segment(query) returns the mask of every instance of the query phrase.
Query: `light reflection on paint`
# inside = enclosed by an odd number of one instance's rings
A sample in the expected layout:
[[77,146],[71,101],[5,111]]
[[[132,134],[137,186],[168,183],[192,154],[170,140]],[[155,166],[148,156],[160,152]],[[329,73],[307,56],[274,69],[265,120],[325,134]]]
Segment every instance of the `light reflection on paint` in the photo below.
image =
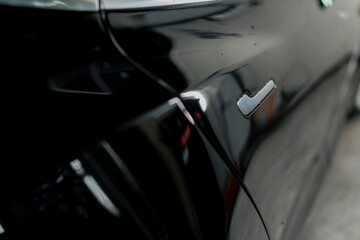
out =
[[199,101],[199,104],[203,112],[205,112],[208,106],[207,101],[204,95],[198,91],[188,91],[190,92],[185,92],[181,94],[181,97],[185,99],[194,99]]
[[103,191],[94,178],[90,175],[86,175],[83,179],[83,180],[85,184],[92,193],[99,203],[106,209],[115,216],[117,217],[121,216],[120,211],[112,202],[108,197]]
[[85,171],[79,159],[76,159],[70,163],[70,165],[77,175],[82,176],[86,175],[85,174]]
[[90,175],[85,173],[85,170],[80,160],[78,159],[73,160],[75,161],[70,162],[70,167],[74,170],[76,174],[83,177],[83,181],[84,183],[99,203],[101,205],[108,211],[112,214],[117,217],[120,217],[121,215],[120,211],[113,203],[102,189],[94,178]]
[[97,0],[75,0],[77,1],[71,0],[0,0],[0,4],[3,5],[7,5],[19,7],[28,7],[32,8],[51,9],[62,10],[79,11],[98,11],[99,9],[99,1]]
[[3,234],[5,231],[4,227],[0,224],[0,234]]
[[216,0],[120,0],[103,0],[104,8],[107,9],[126,9],[141,8],[154,7],[167,6],[196,4],[203,3],[209,3],[218,1]]
[[189,163],[190,156],[189,154],[189,150],[187,146],[183,151],[183,161],[186,167]]
[[190,123],[194,125],[195,123],[192,117],[183,104],[179,98],[175,97],[175,98],[169,100],[168,103],[170,106],[176,104],[180,109],[183,113]]
[[69,8],[69,6],[63,2],[59,1],[41,2],[43,1],[34,1],[33,4],[34,6],[39,7],[52,7],[61,5],[65,7]]

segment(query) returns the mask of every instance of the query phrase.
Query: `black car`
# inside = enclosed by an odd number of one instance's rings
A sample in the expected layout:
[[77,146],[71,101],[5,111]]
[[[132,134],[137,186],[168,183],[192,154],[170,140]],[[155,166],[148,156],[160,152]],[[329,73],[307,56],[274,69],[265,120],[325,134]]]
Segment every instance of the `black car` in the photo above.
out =
[[0,168],[0,239],[54,239],[98,237],[102,239],[168,239],[291,240],[296,238],[309,212],[331,158],[339,130],[347,114],[352,109],[360,77],[359,64],[360,42],[360,2],[356,0],[340,1],[328,0],[49,0],[0,0],[2,105],[3,133],[3,153]]

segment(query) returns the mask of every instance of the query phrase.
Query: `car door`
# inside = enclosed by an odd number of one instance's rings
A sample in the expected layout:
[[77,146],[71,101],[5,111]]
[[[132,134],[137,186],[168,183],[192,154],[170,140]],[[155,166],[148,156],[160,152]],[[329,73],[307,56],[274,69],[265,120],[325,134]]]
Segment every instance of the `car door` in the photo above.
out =
[[37,1],[0,1],[0,7],[3,36],[1,40],[4,97],[10,102],[4,106],[4,152],[0,170],[0,183],[2,194],[0,200],[0,239],[20,239],[33,236],[38,239],[70,238],[143,239],[255,239],[268,240],[267,232],[251,197],[229,162],[225,161],[219,147],[211,144],[177,95],[166,82],[156,78],[132,60],[126,58],[104,23],[95,1],[80,1],[73,5],[66,1],[58,1],[51,4]]
[[243,180],[265,220],[272,239],[293,239],[306,217],[331,155],[337,130],[344,116],[356,79],[352,78],[351,66],[355,65],[359,41],[358,34],[359,22],[356,1],[330,3],[323,1],[276,1],[191,1],[168,3],[157,5],[124,5],[113,0],[104,0],[104,20],[108,25],[108,30],[121,51],[154,79],[161,82],[178,95],[204,135],[225,161],[231,163],[233,168]]
[[[78,159],[90,175],[94,177],[107,193],[121,212],[130,216],[139,228],[134,234],[140,232],[147,239],[260,239],[267,240],[268,236],[261,220],[251,200],[239,184],[239,179],[230,172],[222,159],[203,135],[199,132],[190,115],[185,110],[179,98],[173,98],[133,120],[113,130],[109,136],[85,151]],[[129,239],[133,238],[130,230],[127,235],[120,231],[117,235]]]

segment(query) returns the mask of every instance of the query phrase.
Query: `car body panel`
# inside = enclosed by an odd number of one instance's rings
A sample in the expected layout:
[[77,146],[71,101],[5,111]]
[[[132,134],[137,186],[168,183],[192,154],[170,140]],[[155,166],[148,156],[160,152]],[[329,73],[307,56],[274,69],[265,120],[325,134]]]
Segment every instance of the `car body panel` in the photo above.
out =
[[[4,106],[5,124],[11,131],[5,134],[6,152],[12,159],[1,161],[1,188],[4,193],[0,201],[0,217],[1,237],[12,239],[29,236],[47,239],[57,233],[59,237],[76,236],[99,236],[111,238],[144,239],[294,239],[309,211],[330,159],[336,137],[353,98],[359,78],[354,76],[358,60],[360,19],[355,1],[338,2],[326,9],[317,1],[285,1],[275,0],[259,1],[229,0],[145,8],[101,8],[90,12],[0,6],[3,36],[1,40],[5,97],[12,105]],[[276,87],[261,103],[251,116],[243,116],[236,103],[243,96],[254,97],[271,79]]]
[[[355,62],[360,43],[358,30],[360,22],[355,1],[336,3],[331,8],[324,8],[316,1],[274,1],[227,1],[202,6],[140,10],[113,10],[108,12],[107,17],[112,33],[128,56],[136,61],[177,90],[185,106],[210,142],[224,153],[222,157],[239,169],[246,185],[264,217],[272,239],[294,239],[305,218],[329,161],[337,127],[342,120],[348,104],[338,92],[345,91],[347,96],[354,96],[352,89],[358,81],[348,74],[349,66]],[[243,116],[237,108],[236,103],[245,93],[253,97],[269,80],[273,80],[277,87],[250,119]]]

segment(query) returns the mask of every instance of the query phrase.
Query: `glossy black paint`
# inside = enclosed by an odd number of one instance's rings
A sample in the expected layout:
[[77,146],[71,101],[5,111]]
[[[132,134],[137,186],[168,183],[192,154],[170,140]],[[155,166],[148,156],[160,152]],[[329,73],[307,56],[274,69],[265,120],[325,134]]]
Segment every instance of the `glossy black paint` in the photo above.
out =
[[[354,78],[350,66],[354,64],[359,50],[359,19],[357,1],[336,2],[333,7],[324,9],[315,1],[226,1],[200,6],[124,11],[109,11],[106,18],[117,41],[130,58],[137,61],[176,90],[198,126],[225,162],[232,162],[234,169],[239,169],[244,182],[264,218],[272,239],[294,239],[305,219],[330,159],[336,135],[359,79]],[[244,94],[255,95],[271,78],[277,85],[276,90],[250,119],[243,118],[235,103]]]
[[[170,96],[167,91],[150,81],[143,81],[147,78],[133,67],[119,54],[107,35],[103,31],[101,21],[98,15],[93,13],[79,13],[6,8],[2,7],[1,20],[5,34],[1,41],[3,56],[4,89],[8,89],[5,96],[13,105],[7,104],[8,119],[26,119],[28,124],[34,129],[38,126],[48,127],[49,131],[56,131],[58,140],[69,138],[60,144],[56,144],[75,151],[84,147],[112,128],[167,100]],[[16,14],[22,17],[11,20],[11,24],[5,24],[7,20]],[[45,20],[52,23],[52,29],[43,24]],[[62,152],[55,148],[54,152]],[[129,97],[134,100],[128,102]]]
[[[356,1],[335,4],[333,8],[321,9],[316,1],[246,1],[238,0],[196,5],[122,11],[80,12],[50,11],[0,6],[0,14],[3,36],[0,40],[4,94],[7,101],[4,111],[6,131],[5,155],[12,158],[0,161],[0,185],[3,196],[0,200],[0,224],[5,228],[2,238],[17,239],[32,236],[42,239],[57,237],[90,237],[136,239],[265,239],[294,239],[311,207],[312,202],[330,160],[337,133],[353,97],[359,77],[353,77],[352,65],[356,64],[359,18],[356,12]],[[250,119],[243,117],[235,103],[245,92],[252,96],[272,78],[278,88]]]
[[[90,13],[75,13],[1,7],[2,23],[14,16],[21,16],[8,25],[3,24],[4,38],[2,37],[4,89],[13,89],[4,94],[10,103],[4,110],[5,124],[11,128],[4,136],[7,142],[5,155],[11,156],[11,160],[1,162],[1,188],[2,192],[0,224],[5,230],[1,237],[5,239],[15,239],[32,236],[40,239],[74,237],[87,237],[100,236],[109,238],[148,239],[178,239],[183,238],[198,239],[215,237],[226,238],[232,228],[231,221],[234,206],[242,212],[236,216],[236,223],[241,222],[241,227],[231,233],[243,238],[254,235],[259,239],[267,239],[262,223],[247,196],[240,188],[233,176],[229,173],[217,153],[186,118],[175,102],[167,103],[173,96],[162,85],[145,75],[124,59],[104,29],[98,14]],[[89,187],[89,175],[114,203],[121,214],[113,214],[101,204],[93,189]],[[149,110],[149,114],[130,124],[127,130],[116,132],[115,128]],[[85,174],[80,175],[70,166],[77,158],[83,165]],[[113,164],[121,158],[114,158],[118,153],[124,161],[125,167],[118,169]],[[148,124],[153,121],[159,132],[151,132]],[[52,28],[48,29],[43,20],[52,22]],[[166,104],[159,110],[150,110],[160,104]],[[149,133],[161,135],[149,138]],[[165,158],[169,154],[174,156],[170,159]],[[245,229],[257,229],[252,232]],[[177,98],[178,104],[183,107]]]
[[111,138],[109,142],[124,160],[129,159],[126,163],[135,176],[158,216],[162,225],[167,231],[169,239],[201,239],[216,238],[225,239],[228,233],[236,197],[243,199],[239,204],[244,210],[238,220],[244,229],[259,226],[258,231],[249,233],[242,231],[236,233],[240,239],[249,237],[245,234],[254,234],[260,239],[268,239],[256,212],[253,208],[245,193],[239,189],[235,179],[228,173],[222,160],[205,140],[205,142],[198,132],[186,118],[177,105],[182,103],[177,99],[173,99],[153,112],[133,122]]
[[[48,198],[36,194],[38,188],[46,183],[55,182],[55,173],[78,156],[82,150],[109,133],[114,128],[167,100],[171,97],[168,92],[129,64],[117,50],[104,30],[98,13],[63,12],[5,7],[1,7],[0,12],[2,36],[0,42],[2,55],[1,73],[4,104],[2,112],[4,151],[0,169],[1,205],[0,223],[6,231],[1,237],[15,239],[31,236],[48,239],[63,232],[64,237],[79,227],[79,233],[96,228],[104,214],[97,215],[98,210],[84,193],[84,199],[98,218],[84,223],[80,221],[75,211],[71,210],[67,214],[74,215],[74,219],[67,217],[62,218],[57,205],[50,207],[49,213],[43,217],[38,211],[37,198]],[[48,189],[52,195],[64,196],[61,186]],[[81,195],[83,185],[77,181],[74,194]],[[111,227],[103,224],[96,232],[100,234],[103,230]],[[72,192],[70,184],[65,184],[65,192]],[[67,198],[70,203],[74,197],[70,194]],[[48,195],[47,189],[42,195]],[[68,230],[64,232],[61,227]]]

